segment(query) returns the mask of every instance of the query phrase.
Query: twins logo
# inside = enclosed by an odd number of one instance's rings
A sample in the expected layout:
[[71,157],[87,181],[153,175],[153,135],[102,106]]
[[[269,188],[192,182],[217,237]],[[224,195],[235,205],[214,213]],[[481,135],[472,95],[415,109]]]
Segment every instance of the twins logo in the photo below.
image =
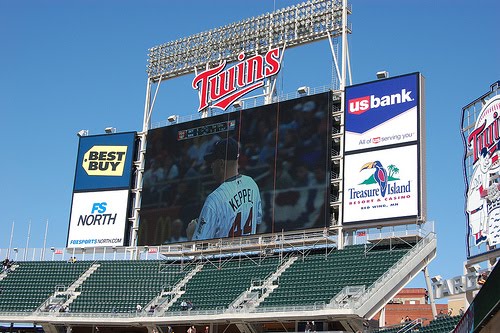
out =
[[200,102],[198,111],[205,109],[212,103],[210,106],[226,110],[231,104],[242,96],[264,85],[264,79],[272,76],[278,73],[281,65],[279,48],[270,49],[265,55],[256,55],[246,59],[244,53],[240,53],[238,56],[239,63],[225,70],[226,63],[225,61],[213,68],[205,71],[199,74],[192,80],[192,89],[199,89]]
[[472,151],[474,159],[474,165],[479,161],[479,155],[484,147],[492,154],[497,148],[497,144],[500,140],[500,96],[495,97],[490,99],[484,107],[479,116],[474,129],[469,135],[467,139],[468,149]]

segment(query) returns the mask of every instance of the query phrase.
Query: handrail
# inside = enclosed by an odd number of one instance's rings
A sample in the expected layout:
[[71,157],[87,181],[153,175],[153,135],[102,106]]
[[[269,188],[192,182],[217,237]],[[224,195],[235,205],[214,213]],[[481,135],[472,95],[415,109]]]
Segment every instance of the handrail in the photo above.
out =
[[430,233],[418,243],[409,251],[396,262],[391,268],[383,273],[371,286],[367,288],[366,292],[360,297],[351,304],[356,308],[360,306],[365,302],[372,296],[373,292],[378,290],[384,285],[388,283],[389,277],[394,275],[395,272],[400,270],[407,262],[411,258],[416,254],[420,252],[423,248],[436,238],[435,233]]

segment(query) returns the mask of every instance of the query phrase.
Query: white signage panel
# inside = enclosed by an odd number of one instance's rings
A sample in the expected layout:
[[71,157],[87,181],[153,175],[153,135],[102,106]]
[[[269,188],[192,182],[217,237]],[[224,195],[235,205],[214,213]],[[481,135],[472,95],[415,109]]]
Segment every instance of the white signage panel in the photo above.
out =
[[417,144],[350,155],[345,155],[344,198],[343,223],[360,222],[418,216],[419,191],[418,166],[418,151]]
[[345,151],[348,152],[373,148],[380,148],[386,146],[418,141],[418,128],[420,108],[419,73],[414,73],[406,75],[352,86],[346,88],[345,107]]
[[127,218],[127,209],[129,194],[129,190],[118,190],[116,191],[107,191],[76,193],[73,194],[73,199],[67,245],[68,248],[82,248],[112,246],[123,246],[125,230]]

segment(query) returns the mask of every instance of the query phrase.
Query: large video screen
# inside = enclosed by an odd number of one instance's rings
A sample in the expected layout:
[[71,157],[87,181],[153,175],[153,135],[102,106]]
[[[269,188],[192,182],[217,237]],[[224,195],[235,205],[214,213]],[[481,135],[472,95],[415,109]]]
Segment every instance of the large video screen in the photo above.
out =
[[292,231],[326,227],[330,217],[329,200],[331,153],[331,117],[332,97],[330,92],[291,100],[164,127],[149,131],[143,183],[138,245],[158,245],[190,241]]

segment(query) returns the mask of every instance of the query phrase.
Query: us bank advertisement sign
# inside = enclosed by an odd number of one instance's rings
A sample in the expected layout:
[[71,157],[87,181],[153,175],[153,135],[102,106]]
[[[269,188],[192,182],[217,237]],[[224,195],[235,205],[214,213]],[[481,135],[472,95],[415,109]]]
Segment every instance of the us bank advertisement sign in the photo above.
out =
[[395,148],[373,151],[345,156],[344,201],[343,222],[347,223],[399,218],[414,217],[418,216],[419,190],[417,145],[409,145]]
[[421,76],[416,73],[406,75],[348,87],[346,88],[345,123],[345,152],[374,148],[397,144],[402,144],[418,140],[420,103],[420,84]]
[[80,138],[75,177],[74,192],[103,189],[129,188],[131,183],[131,176],[134,153],[135,141],[135,132],[111,134],[83,137]]
[[127,216],[128,190],[119,190],[117,191],[104,191],[94,192],[74,193],[73,197],[69,229],[67,243],[67,248],[82,248],[112,246],[123,246]]

